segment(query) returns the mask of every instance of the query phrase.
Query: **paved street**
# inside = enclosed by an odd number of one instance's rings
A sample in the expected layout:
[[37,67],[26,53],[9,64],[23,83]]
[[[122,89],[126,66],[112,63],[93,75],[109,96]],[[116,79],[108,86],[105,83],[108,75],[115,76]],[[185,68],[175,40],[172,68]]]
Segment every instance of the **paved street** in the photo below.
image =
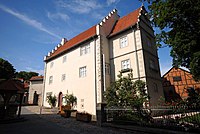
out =
[[[96,134],[105,134],[110,133],[108,134],[134,133],[129,131],[112,128],[104,127],[99,127],[94,124],[90,123],[87,123],[76,121],[75,118],[64,118],[59,116],[61,115],[53,114],[46,114],[50,111],[42,111],[46,113],[45,114],[39,115],[39,107],[31,106],[33,107],[23,107],[22,110],[22,115],[26,120],[22,122],[11,123],[7,124],[0,124],[0,130],[1,134],[56,134],[54,133],[63,134],[81,134],[79,133],[86,134],[91,134],[89,133]],[[139,132],[134,132],[137,133]]]
[[[182,133],[188,134],[190,134],[186,132],[182,132],[151,128],[142,127],[136,126],[119,126],[118,124],[118,128],[115,128],[115,126],[110,127],[100,127],[96,126],[96,123],[86,123],[78,121],[77,122],[75,118],[64,118],[57,114],[58,110],[56,109],[44,109],[40,112],[40,107],[36,106],[25,106],[23,107],[22,108],[22,116],[25,120],[19,122],[4,124],[0,124],[0,134],[57,134],[55,133],[62,134],[114,134],[141,134],[154,133],[161,134],[159,133],[166,134],[170,133],[175,134],[184,134]],[[124,127],[127,127],[125,131]],[[39,113],[41,112],[42,114]]]

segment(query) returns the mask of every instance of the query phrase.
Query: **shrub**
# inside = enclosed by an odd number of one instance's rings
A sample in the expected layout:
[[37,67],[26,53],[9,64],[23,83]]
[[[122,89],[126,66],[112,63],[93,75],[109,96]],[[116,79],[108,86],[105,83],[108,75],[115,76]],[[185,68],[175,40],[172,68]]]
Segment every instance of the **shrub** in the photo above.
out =
[[47,97],[47,101],[51,107],[55,107],[56,105],[56,103],[57,99],[55,95],[54,96],[50,95],[48,96]]

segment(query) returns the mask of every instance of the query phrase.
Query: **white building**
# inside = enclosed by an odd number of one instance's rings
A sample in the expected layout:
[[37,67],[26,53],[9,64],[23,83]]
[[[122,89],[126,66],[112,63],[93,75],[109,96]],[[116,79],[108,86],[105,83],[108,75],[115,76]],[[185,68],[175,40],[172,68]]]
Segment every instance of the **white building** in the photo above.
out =
[[150,24],[146,11],[143,6],[123,17],[121,19],[114,8],[99,24],[95,25],[71,39],[70,40],[62,39],[61,43],[45,57],[45,77],[44,102],[44,106],[49,106],[46,100],[46,96],[49,94],[57,95],[60,99],[63,94],[72,93],[77,97],[77,105],[76,107],[78,111],[85,111],[94,115],[96,115],[96,107],[98,103],[102,103],[102,93],[110,84],[110,83],[116,79],[119,72],[123,70],[125,74],[132,69],[133,73],[133,77],[135,80],[139,79],[145,81],[147,85],[147,91],[150,97],[150,105],[154,105],[157,104],[158,100],[163,94],[157,51],[157,47],[155,45],[154,36],[154,32]]

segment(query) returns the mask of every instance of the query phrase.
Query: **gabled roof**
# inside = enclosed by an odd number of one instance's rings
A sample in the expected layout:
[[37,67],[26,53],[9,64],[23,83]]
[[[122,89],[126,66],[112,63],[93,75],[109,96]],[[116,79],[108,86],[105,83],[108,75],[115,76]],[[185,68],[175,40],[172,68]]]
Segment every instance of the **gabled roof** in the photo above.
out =
[[185,72],[190,73],[190,72],[186,70],[179,67],[173,67],[167,71],[162,77],[162,78],[166,75],[173,69],[176,68],[174,69],[179,69]]
[[112,32],[111,32],[109,37],[110,37],[120,32],[125,30],[130,27],[135,25],[138,21],[138,18],[140,13],[141,7],[139,8],[125,16],[119,19],[113,29]]
[[93,26],[87,30],[81,33],[73,38],[66,42],[65,43],[65,44],[61,46],[56,50],[55,51],[54,53],[51,53],[51,55],[47,57],[46,61],[47,60],[48,60],[54,57],[67,50],[79,44],[84,41],[85,41],[90,38],[96,35],[96,25]]
[[30,81],[34,81],[43,80],[43,76],[35,76],[31,77]]
[[[68,41],[65,42],[64,45],[62,45],[55,50],[52,51],[54,52],[49,54],[45,59],[45,61],[47,61],[58,56],[62,54],[71,48],[78,45],[79,44],[97,35],[96,30],[96,25],[93,26],[87,30],[81,33]],[[108,37],[114,36],[115,35],[131,27],[132,26],[136,25],[139,20],[141,10],[145,8],[143,6],[139,8],[125,16],[119,19],[114,26],[109,36]]]
[[8,79],[10,80],[6,80],[0,81],[0,91],[13,91],[20,92],[24,92],[24,86],[22,82],[18,80]]

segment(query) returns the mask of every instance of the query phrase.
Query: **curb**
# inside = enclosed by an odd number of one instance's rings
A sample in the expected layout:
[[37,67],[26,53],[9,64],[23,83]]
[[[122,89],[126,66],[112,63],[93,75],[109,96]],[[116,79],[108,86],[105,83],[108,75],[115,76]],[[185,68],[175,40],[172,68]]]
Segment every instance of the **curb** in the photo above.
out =
[[136,126],[122,125],[116,125],[109,123],[104,123],[103,122],[102,127],[110,127],[118,129],[122,129],[132,131],[142,132],[146,133],[159,134],[196,134],[192,132],[176,131],[171,130],[156,128],[144,127],[140,126]]

